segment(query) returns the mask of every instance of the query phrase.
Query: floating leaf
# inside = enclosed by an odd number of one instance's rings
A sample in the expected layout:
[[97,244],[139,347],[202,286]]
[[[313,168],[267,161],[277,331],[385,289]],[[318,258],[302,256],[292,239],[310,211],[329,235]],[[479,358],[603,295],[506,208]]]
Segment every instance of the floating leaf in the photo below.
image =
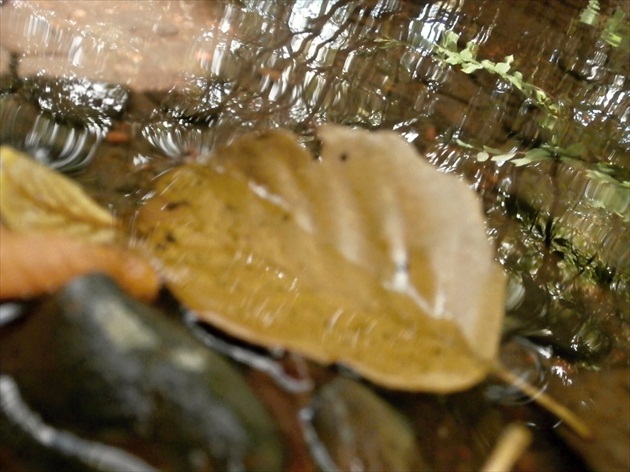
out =
[[459,39],[459,35],[453,31],[447,31],[442,38],[441,42],[441,46],[447,50],[457,52],[457,44]]
[[393,388],[446,392],[467,388],[484,378],[496,353],[503,311],[503,275],[492,259],[492,248],[486,239],[480,205],[474,193],[455,177],[441,174],[420,158],[409,144],[392,132],[373,133],[326,125],[318,131],[323,145],[321,160],[316,160],[298,144],[294,135],[279,131],[245,137],[213,155],[208,166],[193,164],[172,169],[157,180],[154,192],[139,211],[136,221],[138,235],[155,258],[173,294],[201,317],[228,332],[255,344],[292,349],[322,363],[342,362],[374,381]]
[[480,162],[484,162],[488,160],[490,156],[488,153],[489,152],[482,151],[477,153],[477,160]]
[[2,264],[0,298],[27,298],[54,291],[76,276],[94,272],[107,273],[132,294],[140,298],[149,299],[155,296],[159,287],[158,275],[145,260],[109,243],[114,241],[116,234],[115,220],[109,212],[97,204],[76,184],[61,174],[38,163],[33,159],[4,145],[0,150],[0,216],[3,224],[0,228],[2,242],[0,258]]
[[521,73],[517,71],[516,71],[511,74],[507,75],[507,73],[504,77],[517,88],[522,91],[524,91],[525,87]]
[[480,64],[474,63],[469,63],[465,65],[461,69],[464,73],[468,74],[472,73],[484,67]]
[[543,90],[539,89],[534,89],[534,96],[536,100],[540,103],[544,103],[547,101],[548,97],[546,93]]
[[500,154],[503,152],[499,149],[494,148],[484,145],[483,148],[483,150],[489,153],[494,154]]
[[511,162],[517,167],[521,167],[525,165],[529,164],[532,162],[529,158],[525,157],[520,158],[514,159]]
[[452,65],[459,64],[463,62],[462,58],[456,55],[452,55],[445,59],[445,62]]
[[468,43],[466,48],[461,51],[460,56],[463,62],[468,62],[475,59],[475,56],[474,51],[471,47],[472,43]]
[[460,146],[467,149],[474,149],[476,148],[472,145],[461,140],[457,138],[456,140],[455,138],[455,142]]
[[65,235],[44,233],[15,233],[0,227],[0,259],[2,266],[0,273],[0,299],[15,298],[30,298],[55,291],[77,276],[95,272],[104,273],[116,280],[118,284],[135,297],[147,300],[154,298],[159,288],[158,277],[148,262],[115,246],[84,241]]
[[599,2],[596,0],[590,0],[587,6],[580,14],[580,21],[588,25],[593,25],[597,22],[599,14]]
[[587,149],[584,143],[580,142],[576,142],[566,148],[565,153],[570,156],[576,158],[582,157],[586,152]]
[[511,67],[510,62],[503,62],[501,63],[497,63],[495,66],[494,70],[498,73],[504,75],[509,71]]
[[3,224],[10,229],[16,231],[53,231],[80,237],[81,239],[99,242],[112,241],[115,235],[115,222],[111,214],[96,203],[73,181],[37,162],[33,159],[7,146],[1,146],[0,151],[0,212]]
[[524,157],[530,162],[535,162],[551,158],[551,154],[548,150],[541,148],[534,148],[527,151]]
[[516,154],[517,153],[512,152],[510,153],[496,155],[491,158],[492,161],[497,162],[503,162],[508,161],[514,158]]
[[625,14],[623,9],[621,7],[617,7],[612,16],[608,18],[600,37],[614,48],[621,47],[622,50],[626,52],[630,51],[630,26],[627,21],[623,22]]

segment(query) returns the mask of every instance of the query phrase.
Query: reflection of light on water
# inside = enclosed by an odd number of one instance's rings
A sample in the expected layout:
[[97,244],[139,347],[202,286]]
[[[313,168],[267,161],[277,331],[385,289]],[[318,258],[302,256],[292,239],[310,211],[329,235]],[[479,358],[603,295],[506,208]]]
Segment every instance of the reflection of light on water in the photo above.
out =
[[15,303],[8,302],[0,304],[0,327],[8,324],[19,318],[25,310],[21,304]]
[[411,23],[412,33],[414,33],[422,39],[421,43],[428,44],[436,44],[445,30],[452,29],[457,18],[456,14],[461,8],[463,1],[453,0],[446,0],[426,5],[422,12],[415,21]]
[[[516,337],[509,343],[503,346],[501,352],[501,358],[507,368],[511,370],[514,375],[543,392],[548,388],[548,371],[543,361],[549,358],[552,354],[551,349],[537,345],[524,338]],[[491,384],[486,388],[485,395],[489,400],[506,405],[514,405],[530,403],[535,400],[524,394],[518,386],[501,383]]]
[[[324,121],[363,123],[381,127],[389,118],[390,111],[409,112],[391,122],[407,123],[402,131],[409,140],[420,135],[412,129],[413,117],[430,115],[437,98],[436,92],[447,78],[447,67],[430,57],[430,41],[435,40],[444,29],[456,24],[463,2],[449,1],[415,9],[413,24],[407,31],[399,27],[394,15],[403,4],[398,0],[376,1],[366,5],[359,1],[336,2],[324,0],[313,1],[297,0],[290,10],[270,1],[245,1],[238,5],[229,4],[213,24],[204,27],[196,36],[189,54],[190,61],[196,65],[193,75],[207,82],[208,91],[199,99],[192,116],[172,99],[174,117],[197,120],[197,116],[217,111],[212,121],[215,136],[227,134],[227,128],[236,122],[255,129],[266,126],[283,126],[291,128],[297,123],[318,123]],[[396,62],[372,43],[373,38],[388,38],[394,32],[394,40],[414,45],[403,55],[404,73],[418,84],[425,83],[411,108],[400,108],[397,88],[400,76]],[[191,128],[180,128],[183,134],[192,133],[190,139],[179,138],[173,141],[189,141],[193,148],[197,141]],[[211,90],[218,81],[225,85],[226,91],[213,99]],[[166,146],[169,155],[176,153],[177,144]],[[174,91],[178,94],[188,93],[185,86]]]
[[235,57],[244,45],[237,38],[230,34],[223,33],[221,29],[207,31],[200,36],[193,48],[193,57],[197,62],[202,71],[207,71],[218,77],[229,75],[229,71],[235,71],[238,67],[234,62]]
[[560,379],[564,385],[570,385],[574,384],[567,370],[564,366],[560,365],[555,365],[551,367],[551,373],[553,374]]
[[625,85],[626,79],[623,75],[618,74],[611,77],[609,84],[604,86],[591,87],[592,92],[587,94],[580,105],[574,109],[574,117],[577,122],[584,126],[588,126],[597,120],[608,117],[616,117],[619,121],[620,125],[630,126],[630,94]]
[[297,0],[294,5],[290,16],[287,23],[290,29],[294,32],[300,32],[306,30],[309,25],[309,21],[326,12],[329,3],[328,0]]
[[48,114],[37,111],[29,104],[14,99],[9,96],[0,98],[0,123],[2,123],[0,134],[3,142],[18,148],[24,149],[40,161],[56,169],[65,171],[80,168],[90,160],[102,138],[102,134],[97,127],[81,126],[64,123],[58,123]]

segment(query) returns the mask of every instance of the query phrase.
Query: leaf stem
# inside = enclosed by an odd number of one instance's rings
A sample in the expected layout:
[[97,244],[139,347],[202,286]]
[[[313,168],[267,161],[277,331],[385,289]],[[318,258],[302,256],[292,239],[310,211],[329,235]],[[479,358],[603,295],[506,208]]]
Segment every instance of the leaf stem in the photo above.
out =
[[532,385],[522,378],[509,371],[506,367],[498,363],[492,364],[492,373],[501,380],[519,389],[533,400],[539,405],[561,420],[583,439],[588,440],[593,439],[593,433],[589,427],[573,412],[565,406],[559,403],[554,399],[542,390]]

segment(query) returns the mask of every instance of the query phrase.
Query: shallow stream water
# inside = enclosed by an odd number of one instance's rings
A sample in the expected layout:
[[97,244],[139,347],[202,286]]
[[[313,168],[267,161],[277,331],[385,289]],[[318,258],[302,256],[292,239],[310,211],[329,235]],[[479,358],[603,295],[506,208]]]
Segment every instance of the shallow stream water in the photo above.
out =
[[[90,281],[28,304],[3,303],[2,320],[12,309],[25,315],[0,328],[0,363],[3,412],[0,424],[2,470],[39,470],[59,464],[79,470],[111,470],[117,459],[139,469],[188,470],[260,470],[260,464],[282,464],[282,470],[478,470],[507,423],[520,420],[534,432],[534,442],[514,470],[626,470],[630,464],[627,445],[630,434],[630,328],[630,166],[629,7],[625,1],[543,0],[366,0],[76,1],[14,0],[0,3],[0,140],[77,179],[89,193],[123,219],[130,218],[153,177],[182,162],[202,161],[213,149],[251,131],[280,127],[295,131],[306,145],[315,149],[314,128],[326,122],[397,131],[441,171],[461,175],[482,198],[496,257],[510,277],[502,358],[508,367],[568,403],[597,432],[594,442],[581,441],[513,389],[491,379],[468,392],[444,396],[392,392],[369,385],[344,368],[324,368],[290,353],[269,352],[241,343],[194,321],[165,293],[157,307],[175,327],[153,326],[162,351],[146,352],[133,361],[141,371],[148,365],[162,365],[136,389],[142,375],[117,369],[116,355],[78,341],[92,325],[60,331],[61,342],[31,325],[45,315],[72,325],[73,309],[92,315]],[[186,326],[192,344],[195,337],[226,364],[223,374],[252,389],[252,396],[210,387],[212,400],[188,397],[182,387],[170,396],[168,382],[180,382],[163,353],[175,348],[167,333]],[[15,417],[18,393],[45,425],[30,430]],[[145,395],[168,406],[162,414],[143,412]],[[242,407],[249,402],[260,403],[263,412],[251,425]],[[269,423],[275,443],[256,455]],[[194,407],[218,412],[194,424]],[[120,298],[132,318],[144,310]],[[103,356],[102,364],[83,366],[88,355]],[[186,380],[194,391],[208,379]],[[58,442],[40,439],[44,430]],[[113,296],[103,281],[105,301]],[[219,416],[224,427],[209,424]],[[97,447],[116,446],[117,453]],[[447,43],[450,31],[459,38]]]

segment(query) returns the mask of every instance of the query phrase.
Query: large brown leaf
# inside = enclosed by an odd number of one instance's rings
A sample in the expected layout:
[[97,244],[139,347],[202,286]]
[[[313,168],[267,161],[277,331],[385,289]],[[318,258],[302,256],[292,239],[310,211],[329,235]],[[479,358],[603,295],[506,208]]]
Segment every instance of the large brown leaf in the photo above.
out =
[[455,178],[439,174],[394,133],[371,133],[329,126],[319,130],[323,145],[322,160],[315,160],[289,133],[278,131],[243,138],[218,152],[207,165],[193,164],[172,169],[157,180],[153,195],[140,210],[136,222],[138,234],[155,257],[172,292],[199,316],[232,334],[253,343],[288,348],[325,363],[342,362],[374,381],[393,388],[445,392],[466,388],[483,379],[496,352],[502,316],[503,280],[485,236],[480,207],[473,192]]

